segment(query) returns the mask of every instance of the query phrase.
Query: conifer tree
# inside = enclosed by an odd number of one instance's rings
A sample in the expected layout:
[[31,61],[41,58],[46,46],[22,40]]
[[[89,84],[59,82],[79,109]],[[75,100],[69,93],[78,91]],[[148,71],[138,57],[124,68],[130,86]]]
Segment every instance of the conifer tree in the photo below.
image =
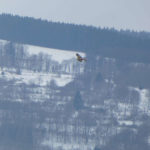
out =
[[73,100],[73,105],[76,110],[79,110],[83,108],[83,101],[81,96],[80,91],[77,91]]

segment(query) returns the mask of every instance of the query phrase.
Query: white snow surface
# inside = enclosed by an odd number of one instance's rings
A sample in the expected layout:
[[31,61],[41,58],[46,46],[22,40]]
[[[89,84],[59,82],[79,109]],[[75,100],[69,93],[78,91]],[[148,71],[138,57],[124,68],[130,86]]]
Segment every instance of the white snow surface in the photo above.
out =
[[[27,70],[22,70],[20,75],[19,75],[15,73],[14,74],[12,70],[10,73],[10,69],[8,72],[6,69],[6,68],[2,70],[5,71],[5,74],[0,76],[2,76],[7,80],[12,80],[14,79],[18,81],[15,83],[19,83],[34,84],[32,83],[37,84],[43,86],[45,86],[53,80],[56,82],[57,86],[64,86],[68,83],[72,81],[73,79],[72,75],[66,74],[68,75],[64,74],[59,75],[51,73],[35,72]],[[1,70],[0,73],[1,74]]]
[[0,39],[0,44],[5,45],[8,41]]
[[150,111],[149,108],[150,104],[149,101],[149,97],[150,91],[147,89],[140,89],[137,87],[130,87],[131,90],[134,90],[138,92],[140,96],[139,109],[144,112],[147,112],[148,115],[150,115]]
[[27,51],[30,55],[35,55],[33,54],[38,55],[40,53],[46,54],[51,56],[52,58],[52,60],[54,60],[60,63],[61,63],[65,60],[70,60],[68,59],[76,58],[76,53],[78,53],[82,56],[85,57],[85,53],[73,51],[64,50],[49,48],[42,47],[38,46],[28,45],[24,45]]
[[82,143],[70,142],[72,143],[56,142],[58,141],[54,138],[53,138],[43,141],[42,145],[51,147],[55,149],[57,149],[61,148],[65,150],[75,150],[79,149],[86,150],[92,150],[94,146],[93,145],[95,144],[91,143],[90,144],[88,143],[89,144]]
[[135,125],[139,126],[142,125],[142,122],[138,121],[134,122],[130,120],[120,120],[118,121],[120,125],[124,125],[129,126]]
[[[63,50],[59,49],[49,48],[37,46],[25,44],[23,44],[24,47],[30,55],[38,55],[40,53],[46,54],[51,56],[53,60],[57,61],[57,62],[61,63],[65,60],[70,60],[68,59],[76,58],[76,53],[78,53],[83,57],[87,56],[86,55],[85,53],[77,51]],[[3,45],[4,45],[10,41],[8,41],[0,39],[0,44]]]
[[[16,74],[13,68],[3,68],[3,71],[6,73],[2,76],[4,77],[8,80],[17,79],[17,83],[22,83],[30,84],[32,83],[37,84],[42,86],[46,86],[45,85],[53,80],[55,81],[57,86],[64,86],[70,82],[74,79],[74,76],[70,73],[66,74],[62,74],[62,73],[58,75],[58,74],[50,72],[49,73],[43,72],[35,72],[31,70],[26,70],[21,69],[21,74]],[[43,47],[30,45],[24,44],[20,44],[24,46],[25,51],[27,51],[28,55],[37,55],[41,53],[45,55],[47,55],[51,57],[51,59],[61,64],[68,60],[68,63],[69,63],[69,60],[75,61],[76,57],[76,53],[78,53],[82,56],[85,57],[85,53],[74,51],[63,50],[50,48]],[[0,45],[4,46],[4,45],[8,43],[9,41],[4,40],[0,40]],[[81,65],[80,72],[83,72],[83,66],[81,62]],[[2,70],[0,70],[0,77],[1,76]],[[69,65],[71,66],[72,64],[67,64]],[[66,72],[67,70],[69,68],[66,68]],[[17,46],[17,43],[16,44]]]

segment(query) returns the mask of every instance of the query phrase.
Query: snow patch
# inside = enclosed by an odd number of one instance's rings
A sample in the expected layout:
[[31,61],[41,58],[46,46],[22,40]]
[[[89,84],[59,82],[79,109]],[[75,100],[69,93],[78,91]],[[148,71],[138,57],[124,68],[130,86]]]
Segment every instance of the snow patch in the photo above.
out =
[[45,139],[42,143],[43,146],[46,146],[51,147],[55,149],[60,148],[64,150],[75,150],[80,149],[85,150],[89,149],[87,150],[93,150],[94,144],[95,143],[87,143],[89,144],[84,143],[80,143],[72,142],[69,143],[65,142],[67,143],[63,142],[58,142],[56,138],[55,140],[55,137],[51,137],[50,139]]
[[[22,44],[29,54],[30,55],[37,55],[41,53],[48,55],[50,55],[51,56],[53,60],[58,61],[56,62],[61,63],[65,60],[76,59],[76,53],[78,53],[83,57],[87,56],[86,55],[85,53],[77,51],[63,50],[59,49],[49,48],[37,46],[25,44]],[[10,41],[2,40],[0,38],[0,45],[4,45],[3,46],[9,42]]]
[[25,45],[24,44],[25,48],[30,55],[38,55],[40,53],[46,54],[51,56],[53,60],[57,61],[57,62],[61,63],[65,60],[73,59],[74,58],[75,60],[76,56],[76,53],[78,53],[82,56],[85,57],[85,53],[73,51],[69,51],[65,50],[55,49],[42,47],[30,45]]
[[79,114],[76,110],[72,117],[75,118],[77,118]]
[[138,92],[140,96],[139,109],[143,112],[148,112],[146,113],[150,115],[150,111],[149,108],[150,104],[149,99],[150,99],[149,94],[150,96],[150,91],[147,89],[141,89],[137,87],[130,87],[131,90],[134,90]]
[[5,40],[1,40],[0,38],[0,45],[4,45],[8,43],[9,42]]
[[129,126],[133,125],[133,121],[129,120],[122,120],[118,121],[120,125],[124,125]]
[[[80,72],[80,73],[84,72],[84,63],[78,63],[76,60],[76,53],[78,53],[82,56],[85,57],[85,53],[74,51],[63,50],[50,48],[43,47],[37,46],[32,45],[22,44],[24,46],[24,50],[26,51],[28,55],[37,55],[41,53],[41,54],[48,55],[52,58],[51,59],[59,63],[61,63],[62,67],[62,70],[60,70],[61,74],[55,73],[36,72],[29,70],[21,70],[21,74],[17,74],[15,68],[2,68],[4,69],[0,71],[1,76],[2,76],[7,80],[11,80],[16,79],[17,81],[17,83],[36,84],[43,86],[48,85],[46,84],[52,81],[55,81],[56,85],[59,86],[64,86],[73,80],[74,76],[73,75],[73,70],[75,74]],[[9,41],[4,40],[0,40],[0,45],[5,46]],[[76,68],[74,67],[79,66]],[[17,47],[17,42],[16,45]]]
[[[73,79],[72,75],[66,74],[62,74],[60,75],[52,73],[35,72],[27,70],[22,70],[20,75],[17,74],[9,71],[7,71],[4,69],[2,70],[5,70],[5,74],[4,75],[0,75],[1,76],[7,80],[15,80],[13,79],[17,80],[16,84],[23,83],[30,84],[28,85],[33,84],[35,84],[43,86],[45,86],[52,81],[55,81],[57,86],[64,86],[73,80]],[[1,72],[0,70],[0,74],[2,74]]]

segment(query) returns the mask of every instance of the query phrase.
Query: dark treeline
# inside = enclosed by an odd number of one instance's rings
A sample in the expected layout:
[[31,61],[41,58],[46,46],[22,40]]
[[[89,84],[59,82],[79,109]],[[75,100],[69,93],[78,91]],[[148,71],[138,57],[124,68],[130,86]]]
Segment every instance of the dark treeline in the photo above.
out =
[[63,49],[83,51],[87,53],[98,53],[104,56],[118,58],[122,60],[123,59],[127,61],[150,62],[150,34],[145,32],[141,32],[123,31],[124,30],[118,31],[114,29],[103,28],[105,29],[82,25],[67,24],[63,23],[49,22],[45,20],[31,18],[29,17],[24,17],[14,16],[6,14],[0,14],[0,38],[16,42],[37,45],[46,47]]

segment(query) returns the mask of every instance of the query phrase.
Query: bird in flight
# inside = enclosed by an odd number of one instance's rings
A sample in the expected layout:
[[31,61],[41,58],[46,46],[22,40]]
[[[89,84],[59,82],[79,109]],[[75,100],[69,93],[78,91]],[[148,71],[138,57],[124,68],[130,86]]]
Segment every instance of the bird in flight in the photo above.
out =
[[84,61],[82,60],[87,61],[86,58],[84,58],[77,53],[76,52],[77,60],[81,62]]

